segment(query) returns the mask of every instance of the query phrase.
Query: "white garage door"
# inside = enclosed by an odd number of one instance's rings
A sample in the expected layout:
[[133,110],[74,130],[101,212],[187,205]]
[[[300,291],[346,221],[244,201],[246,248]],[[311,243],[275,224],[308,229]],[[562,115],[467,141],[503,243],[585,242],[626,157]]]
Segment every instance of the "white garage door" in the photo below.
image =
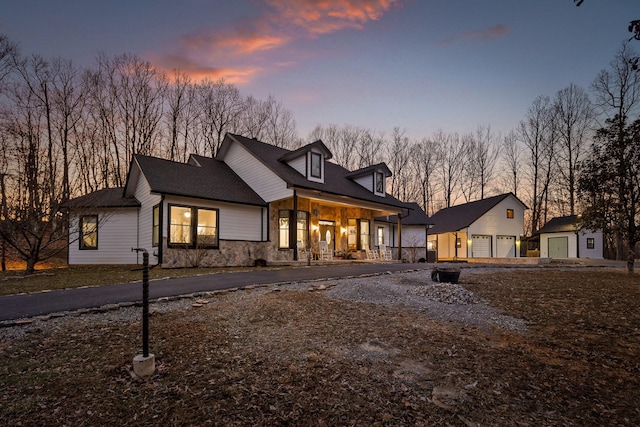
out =
[[516,257],[516,253],[515,236],[497,236],[497,247],[496,249],[497,257],[502,258]]
[[550,258],[564,258],[568,257],[568,237],[557,237],[555,238],[548,238],[548,253]]
[[471,256],[474,258],[486,258],[491,257],[491,236],[483,235],[472,235],[472,252]]

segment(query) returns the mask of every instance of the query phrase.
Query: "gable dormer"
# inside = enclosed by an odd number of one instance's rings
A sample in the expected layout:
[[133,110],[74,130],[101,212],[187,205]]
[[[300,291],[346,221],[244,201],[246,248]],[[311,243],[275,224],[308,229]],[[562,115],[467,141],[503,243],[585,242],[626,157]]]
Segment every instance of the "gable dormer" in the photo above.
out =
[[386,193],[386,178],[391,176],[392,173],[385,163],[379,163],[381,164],[374,165],[348,173],[347,177],[357,183],[371,192],[376,196],[385,197]]
[[281,157],[279,160],[287,164],[309,180],[309,181],[323,183],[325,182],[325,162],[332,157],[331,151],[319,140],[304,146]]

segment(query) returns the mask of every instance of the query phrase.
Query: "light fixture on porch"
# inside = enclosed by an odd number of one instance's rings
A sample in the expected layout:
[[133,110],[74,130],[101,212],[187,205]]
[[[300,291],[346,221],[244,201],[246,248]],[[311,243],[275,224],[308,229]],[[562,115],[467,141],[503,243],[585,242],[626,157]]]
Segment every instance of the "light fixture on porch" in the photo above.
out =
[[318,217],[320,213],[319,209],[315,208],[312,210],[312,214],[314,217]]

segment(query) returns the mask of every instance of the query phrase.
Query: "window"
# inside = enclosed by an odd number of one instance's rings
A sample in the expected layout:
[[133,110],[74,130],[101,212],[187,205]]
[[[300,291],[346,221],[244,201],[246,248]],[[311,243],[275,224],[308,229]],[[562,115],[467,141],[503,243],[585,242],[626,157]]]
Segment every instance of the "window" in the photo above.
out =
[[384,227],[380,227],[380,225],[377,229],[377,246],[380,246],[385,244],[384,237]]
[[[279,234],[278,245],[279,249],[288,249],[293,247],[290,241],[290,237],[289,224],[294,211],[288,210],[280,210],[278,222]],[[298,217],[296,223],[296,240],[301,241],[305,248],[307,247],[308,235],[309,213],[304,211],[298,211]]]
[[384,192],[384,174],[376,171],[375,176],[375,189],[376,193],[383,194]]
[[371,249],[370,248],[370,232],[369,221],[367,220],[360,220],[360,249],[367,250]]
[[311,176],[317,178],[321,178],[321,169],[322,171],[321,164],[322,158],[321,154],[313,152],[311,154]]
[[513,219],[514,217],[514,210],[512,209],[507,209],[506,212],[506,217],[509,219]]
[[159,244],[160,230],[160,205],[153,206],[152,217],[152,246],[156,248]]
[[587,238],[587,249],[595,249],[595,238]]
[[80,217],[80,228],[81,234],[80,239],[80,250],[98,250],[98,215],[85,215]]
[[357,250],[357,219],[348,219],[347,235],[348,243],[348,250]]
[[348,219],[347,232],[347,236],[348,250],[370,249],[370,224],[368,220],[360,219]]
[[278,230],[279,228],[279,249],[287,249],[290,247],[289,240],[289,210],[280,210],[279,213]]
[[218,209],[197,208],[195,207],[170,205],[169,208],[169,244],[190,247],[203,247],[214,248],[218,246]]

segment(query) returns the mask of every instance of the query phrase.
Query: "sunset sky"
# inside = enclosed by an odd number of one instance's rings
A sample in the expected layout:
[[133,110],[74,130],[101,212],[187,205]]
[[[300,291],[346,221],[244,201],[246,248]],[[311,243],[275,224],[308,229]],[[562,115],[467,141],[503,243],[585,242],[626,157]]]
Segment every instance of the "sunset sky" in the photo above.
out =
[[[98,51],[111,55],[133,53],[164,70],[180,69],[196,79],[224,77],[237,85],[243,94],[264,98],[272,94],[293,112],[301,138],[317,124],[355,125],[389,133],[395,125],[406,130],[408,137],[421,138],[441,129],[447,132],[471,132],[480,124],[503,133],[515,127],[537,95],[551,95],[573,82],[587,88],[601,69],[606,68],[624,41],[631,38],[627,28],[631,19],[640,19],[639,0],[585,0],[580,8],[570,0],[236,0],[121,0],[99,1],[75,0],[4,0],[0,11],[0,31],[19,44],[23,53],[70,59],[78,66],[92,66]],[[640,41],[633,41],[634,50],[640,51]]]

